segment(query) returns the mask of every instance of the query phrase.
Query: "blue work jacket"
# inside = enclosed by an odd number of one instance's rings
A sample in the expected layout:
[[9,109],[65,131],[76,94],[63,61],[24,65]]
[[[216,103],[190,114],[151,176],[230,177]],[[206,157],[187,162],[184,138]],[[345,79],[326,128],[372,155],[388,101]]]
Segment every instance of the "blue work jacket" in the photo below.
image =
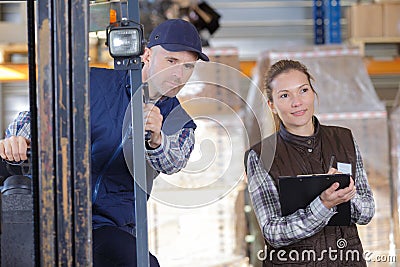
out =
[[[91,161],[92,191],[94,193],[94,188],[99,175],[103,173],[95,202],[92,207],[93,221],[93,229],[106,225],[124,226],[126,225],[130,226],[134,225],[135,216],[134,213],[134,182],[127,165],[122,150],[112,162],[109,168],[105,171],[103,169],[108,163],[110,158],[121,143],[123,122],[126,110],[130,101],[130,87],[129,72],[125,71],[96,68],[91,68],[90,77],[90,107],[91,115],[90,119],[91,131]],[[160,108],[164,123],[171,111],[171,121],[176,122],[167,124],[171,126],[165,129],[163,124],[163,132],[167,134],[172,134],[179,131],[182,127],[195,129],[196,125],[183,109],[178,100],[175,96],[174,98],[165,98],[155,104]],[[174,112],[179,109],[178,113]]]

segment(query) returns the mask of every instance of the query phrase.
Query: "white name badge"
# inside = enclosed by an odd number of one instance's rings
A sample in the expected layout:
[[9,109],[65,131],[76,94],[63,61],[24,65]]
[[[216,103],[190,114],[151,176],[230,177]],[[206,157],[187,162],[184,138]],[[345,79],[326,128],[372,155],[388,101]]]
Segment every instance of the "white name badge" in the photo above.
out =
[[352,165],[348,163],[345,163],[337,162],[337,170],[342,173],[352,175]]

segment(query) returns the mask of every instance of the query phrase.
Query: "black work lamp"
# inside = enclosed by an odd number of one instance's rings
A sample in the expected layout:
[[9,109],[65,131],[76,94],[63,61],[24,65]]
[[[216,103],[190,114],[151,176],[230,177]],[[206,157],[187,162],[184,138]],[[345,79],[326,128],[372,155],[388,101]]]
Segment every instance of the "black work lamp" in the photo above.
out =
[[109,25],[106,30],[107,36],[107,41],[106,43],[109,48],[109,53],[114,59],[114,69],[131,69],[135,64],[139,65],[140,61],[138,58],[142,55],[144,51],[144,47],[143,26],[133,21],[123,19],[123,20]]

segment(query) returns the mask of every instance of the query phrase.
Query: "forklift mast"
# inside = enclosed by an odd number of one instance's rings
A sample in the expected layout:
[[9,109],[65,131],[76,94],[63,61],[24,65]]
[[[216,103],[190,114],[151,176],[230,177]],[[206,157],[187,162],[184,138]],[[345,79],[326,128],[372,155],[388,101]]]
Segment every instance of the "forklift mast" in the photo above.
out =
[[[91,19],[92,10],[108,10],[103,16],[109,18],[110,8],[115,7],[116,17],[129,19],[139,23],[139,0],[126,0],[98,3],[94,1],[36,0],[36,17],[35,16],[35,1],[28,0],[27,10],[28,24],[29,87],[30,97],[31,127],[31,148],[33,217],[33,241],[32,266],[92,266],[92,226],[90,166],[91,160],[89,82],[89,30],[105,30],[106,26]],[[148,259],[146,194],[137,184],[145,185],[144,135],[134,133],[134,177],[141,177],[141,181],[135,181],[136,218],[143,218],[137,222],[137,250],[138,266],[148,266]],[[132,94],[132,125],[138,129],[137,133],[143,132],[142,94],[135,94],[141,84],[141,68],[130,69]],[[16,254],[23,254],[25,251],[12,251]],[[21,266],[17,261],[11,266]]]

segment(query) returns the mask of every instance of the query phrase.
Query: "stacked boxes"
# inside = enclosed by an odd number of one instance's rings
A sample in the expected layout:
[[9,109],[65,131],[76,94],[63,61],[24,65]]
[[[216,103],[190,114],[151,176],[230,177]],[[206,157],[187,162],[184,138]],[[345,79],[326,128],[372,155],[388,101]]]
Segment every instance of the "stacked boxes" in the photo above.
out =
[[395,246],[397,253],[397,259],[400,258],[400,198],[400,107],[397,102],[397,106],[394,107],[390,115],[390,133],[391,149],[392,169],[391,167],[392,183],[391,187],[392,189],[392,205],[393,231],[393,235]]
[[368,37],[383,37],[383,9],[381,4],[358,4],[356,5],[351,5],[348,16],[348,33],[351,38]]
[[245,234],[247,230],[244,209],[244,174],[243,157],[245,150],[243,123],[239,115],[243,102],[240,94],[241,74],[239,70],[238,50],[234,48],[208,49],[204,51],[210,58],[211,62],[197,62],[194,72],[188,83],[180,92],[178,97],[184,107],[194,120],[197,126],[195,134],[195,146],[187,166],[179,172],[172,175],[161,174],[155,181],[151,196],[148,203],[149,218],[149,250],[157,256],[161,266],[196,266],[200,267],[223,266],[247,266]]
[[400,2],[396,3],[387,3],[383,4],[383,36],[386,37],[400,37]]
[[[203,207],[187,209],[162,204],[153,199],[149,201],[149,250],[156,255],[159,260],[161,266],[179,267],[184,266],[209,267],[212,266],[228,266],[235,267],[248,266],[246,256],[244,236],[245,222],[243,208],[243,190],[239,191],[235,190],[219,201]],[[177,194],[180,196],[179,192],[175,192],[171,191],[170,194]]]
[[208,107],[207,109],[209,113],[216,113],[220,112],[225,113],[232,109],[236,111],[240,110],[243,106],[242,94],[240,86],[240,80],[244,75],[239,71],[239,67],[238,49],[228,47],[215,49],[209,48],[203,50],[209,56],[211,64],[207,62],[197,62],[195,70],[187,85],[179,92],[178,97],[186,108],[192,110],[196,113],[199,111],[205,113],[204,102],[207,102]]
[[[196,144],[201,147],[201,160],[197,159],[198,153],[197,148],[192,154],[193,160],[189,161],[188,165],[178,173],[171,175],[161,174],[155,181],[151,197],[148,202],[149,220],[149,250],[156,254],[162,266],[205,266],[246,266],[246,247],[245,236],[247,230],[244,209],[244,180],[243,158],[244,152],[243,133],[239,131],[240,127],[228,116],[226,121],[219,120],[219,124],[206,120],[195,120],[198,127],[196,131]],[[194,164],[207,161],[203,168],[193,168]],[[207,110],[207,105],[202,107]]]
[[386,37],[400,37],[400,2],[394,2],[392,3],[381,3],[359,4],[352,5],[349,9],[347,13],[349,38],[363,38]]

